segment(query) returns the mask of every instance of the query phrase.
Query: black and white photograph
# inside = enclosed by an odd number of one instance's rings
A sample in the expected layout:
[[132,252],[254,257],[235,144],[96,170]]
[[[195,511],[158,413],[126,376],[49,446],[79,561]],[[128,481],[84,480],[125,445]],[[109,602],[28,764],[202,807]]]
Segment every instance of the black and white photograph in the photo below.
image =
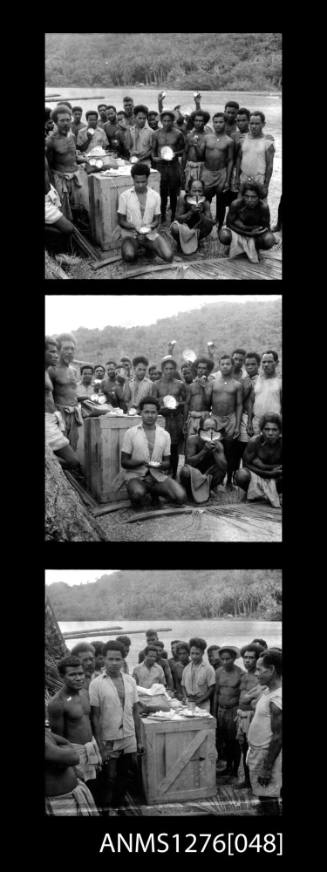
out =
[[280,296],[61,296],[46,296],[45,386],[46,484],[46,540],[54,542],[105,541],[154,541],[279,542],[282,536],[282,454],[281,377],[282,366],[281,303]]
[[136,570],[46,570],[45,598],[45,772],[46,814],[53,816],[185,816],[256,816],[281,814],[282,772],[282,647],[282,570]]
[[282,280],[282,33],[85,33],[45,33],[45,279],[131,280],[135,279]]
[[[47,845],[54,858],[93,860],[98,854],[166,853],[166,860],[191,852],[211,856],[283,854],[283,838],[288,832],[288,757],[282,766],[282,705],[282,640],[289,628],[283,594],[289,585],[287,558],[289,519],[288,488],[283,489],[283,433],[289,332],[283,296],[283,174],[287,177],[282,111],[290,80],[283,69],[289,46],[286,33],[137,33],[41,33],[40,97],[44,115],[44,223],[40,254],[45,356],[45,394],[40,473],[44,499],[40,509],[38,560],[40,610],[38,653],[42,675],[37,693],[44,782],[38,784]],[[171,294],[169,279],[200,281],[189,294],[185,286]],[[228,281],[222,292],[209,293],[211,279]],[[67,816],[82,819],[80,834],[66,822]],[[160,293],[140,283],[161,279]],[[286,482],[290,480],[292,460],[286,450]],[[129,280],[139,284],[126,290],[119,282]],[[83,826],[86,817],[99,819]]]

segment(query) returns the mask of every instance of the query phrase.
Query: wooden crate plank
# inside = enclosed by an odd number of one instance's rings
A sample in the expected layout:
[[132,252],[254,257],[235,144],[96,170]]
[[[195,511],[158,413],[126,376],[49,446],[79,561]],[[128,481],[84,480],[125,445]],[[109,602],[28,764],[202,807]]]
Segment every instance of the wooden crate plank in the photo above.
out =
[[184,750],[182,754],[176,759],[173,768],[168,773],[161,783],[158,785],[158,789],[161,794],[166,793],[171,785],[174,783],[182,770],[191,759],[196,750],[198,749],[205,739],[207,735],[206,730],[201,730],[195,736]]

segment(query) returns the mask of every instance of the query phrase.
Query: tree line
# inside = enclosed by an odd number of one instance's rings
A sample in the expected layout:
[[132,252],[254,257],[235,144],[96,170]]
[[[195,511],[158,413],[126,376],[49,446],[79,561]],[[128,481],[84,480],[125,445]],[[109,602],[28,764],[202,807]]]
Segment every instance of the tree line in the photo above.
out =
[[46,81],[49,86],[111,87],[140,86],[189,90],[280,90],[282,79],[282,33],[87,33],[46,33]]
[[158,320],[155,324],[130,328],[107,326],[101,329],[82,327],[74,331],[77,346],[76,357],[94,364],[98,362],[105,363],[109,355],[118,361],[123,354],[131,358],[139,352],[147,355],[151,363],[159,364],[160,360],[167,352],[168,341],[175,339],[177,343],[175,351],[176,362],[180,365],[182,361],[182,350],[191,348],[198,354],[207,352],[207,341],[214,341],[217,348],[217,354],[230,353],[237,347],[242,347],[246,350],[262,352],[269,349],[276,350],[280,358],[281,352],[281,300],[266,301],[262,300],[239,303],[219,302],[206,305],[197,310],[180,313],[174,316]]
[[182,620],[211,619],[229,617],[244,619],[281,620],[282,599],[281,584],[281,572],[277,570],[204,570],[196,571],[176,570],[172,573],[168,571],[136,570],[127,572],[118,571],[110,575],[104,574],[93,583],[71,586],[59,582],[46,587],[57,621],[103,620],[143,620],[148,621],[161,619]]

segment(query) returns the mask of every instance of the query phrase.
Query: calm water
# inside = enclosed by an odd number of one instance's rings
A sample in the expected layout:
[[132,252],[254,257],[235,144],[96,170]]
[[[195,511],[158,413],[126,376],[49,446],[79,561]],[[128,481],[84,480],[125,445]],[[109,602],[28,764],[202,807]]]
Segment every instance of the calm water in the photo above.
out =
[[[277,209],[281,193],[282,127],[282,102],[280,93],[224,91],[202,91],[201,107],[212,114],[217,111],[222,111],[226,102],[230,99],[236,100],[241,106],[246,107],[250,110],[259,109],[264,112],[266,119],[265,131],[274,135],[276,149],[273,176],[270,184],[268,200],[271,211],[272,224],[277,218]],[[101,87],[92,89],[73,87],[64,88],[58,87],[51,87],[46,90],[46,94],[51,98],[51,94],[60,94],[61,99],[67,99],[82,106],[83,111],[92,108],[96,108],[101,101],[115,105],[117,109],[122,108],[123,104],[123,97],[129,95],[134,99],[134,103],[143,103],[150,109],[157,109],[157,95],[160,89],[133,88],[115,89],[109,89]],[[192,112],[195,107],[192,91],[166,90],[165,108],[172,108],[180,103],[182,112]],[[54,107],[60,97],[56,97],[55,101],[47,104]]]
[[[133,630],[143,630],[150,627],[154,629],[171,628],[159,633],[159,638],[163,641],[170,657],[170,640],[177,639],[188,641],[193,636],[199,636],[205,639],[208,646],[216,643],[220,645],[231,644],[240,647],[256,638],[264,638],[269,645],[282,646],[282,622],[256,621],[215,620],[172,621],[168,619],[157,621],[146,622],[142,621],[118,620],[107,621],[104,619],[100,621],[59,622],[60,629],[64,632],[75,630],[83,630],[112,625],[121,625],[122,629],[115,632],[115,636],[107,636],[87,637],[82,640],[92,642],[92,638],[98,640],[105,641]],[[130,636],[132,643],[128,659],[130,671],[137,665],[139,651],[145,646],[145,634],[143,632]],[[78,639],[67,639],[67,647],[71,649],[77,643]]]

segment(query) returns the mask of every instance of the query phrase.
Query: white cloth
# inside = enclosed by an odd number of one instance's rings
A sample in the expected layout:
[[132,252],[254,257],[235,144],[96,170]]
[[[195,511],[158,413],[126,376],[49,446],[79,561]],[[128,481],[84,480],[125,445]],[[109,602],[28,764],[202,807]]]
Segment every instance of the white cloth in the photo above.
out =
[[[122,445],[122,452],[127,453],[133,461],[145,462],[143,465],[134,469],[123,470],[124,476],[124,481],[137,477],[143,478],[148,474],[149,470],[145,463],[150,461],[161,462],[163,458],[169,456],[171,452],[171,442],[169,433],[157,424],[155,431],[155,438],[151,459],[150,455],[148,441],[144,431],[143,424],[139,424],[127,430],[124,437]],[[164,481],[168,476],[153,467],[150,474],[158,481]]]
[[275,413],[280,414],[281,410],[280,391],[281,393],[281,379],[277,376],[268,378],[260,374],[254,387],[253,425],[254,435],[256,435],[260,432],[259,423],[260,418],[265,414]]
[[278,508],[280,507],[280,502],[275,480],[273,479],[264,479],[255,472],[248,470],[251,477],[247,492],[247,501],[253,501],[257,499],[264,498],[269,502],[271,506]]
[[84,744],[72,743],[74,748],[78,751],[80,758],[79,764],[75,766],[76,775],[85,782],[96,779],[97,770],[101,765],[102,762],[100,752],[95,738],[93,736],[92,739]]
[[[160,216],[161,210],[161,203],[160,196],[156,191],[149,187],[147,188],[147,192],[144,212],[142,217],[140,202],[133,186],[120,194],[119,200],[118,213],[125,217],[127,221],[134,225],[137,230],[144,226],[150,226],[156,217]],[[133,231],[121,227],[122,236],[132,235]]]
[[282,783],[282,752],[279,753],[275,760],[272,768],[271,779],[267,786],[261,785],[258,781],[258,777],[263,774],[263,764],[273,735],[271,725],[271,720],[270,703],[273,702],[278,709],[282,710],[282,686],[272,691],[265,687],[257,702],[253,718],[250,725],[248,733],[248,739],[249,747],[246,762],[249,767],[251,784],[252,790],[255,795],[271,797],[279,797]]
[[50,447],[53,451],[57,451],[70,444],[68,438],[64,435],[65,425],[60,412],[58,410],[53,413],[45,412],[45,439],[46,445]]
[[57,191],[51,183],[49,192],[45,196],[45,223],[50,225],[55,223],[62,217],[61,204],[60,198]]
[[258,263],[259,261],[258,253],[255,245],[255,241],[254,237],[249,237],[236,232],[230,228],[225,228],[230,230],[232,237],[230,245],[228,257],[231,259],[241,254],[245,253],[250,261],[253,263]]
[[257,181],[262,184],[264,183],[266,168],[266,156],[267,150],[271,148],[274,153],[275,149],[272,139],[267,139],[264,135],[260,137],[254,137],[248,132],[241,143],[241,182],[250,179]]
[[259,748],[268,748],[270,744],[273,735],[271,725],[271,720],[270,703],[273,703],[278,709],[282,710],[282,688],[281,686],[271,691],[266,686],[257,702],[253,718],[249,730],[248,736],[249,744]]
[[249,436],[247,432],[248,418],[248,413],[244,412],[242,412],[241,420],[240,425],[240,432],[239,441],[243,443],[247,443],[249,440]]

